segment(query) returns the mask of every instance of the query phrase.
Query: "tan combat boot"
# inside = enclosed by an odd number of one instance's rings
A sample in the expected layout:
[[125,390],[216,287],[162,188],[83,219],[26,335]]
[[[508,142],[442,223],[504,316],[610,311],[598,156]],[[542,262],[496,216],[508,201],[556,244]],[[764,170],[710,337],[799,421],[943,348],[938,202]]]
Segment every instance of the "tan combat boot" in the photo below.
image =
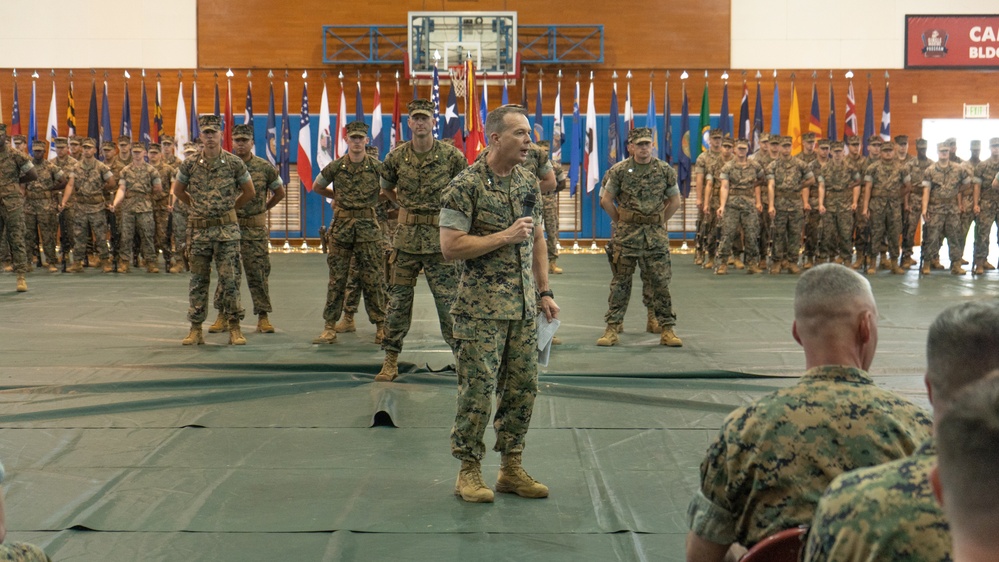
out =
[[119,259],[118,262],[118,273],[129,273],[129,268],[130,266],[127,260]]
[[733,265],[737,270],[741,270],[745,268],[745,266],[744,262],[737,258],[734,258],[730,259],[730,265]]
[[697,265],[703,265],[704,261],[704,256],[703,252],[699,251],[695,252],[695,257],[694,264]]
[[46,266],[49,272],[57,272],[59,269],[56,263],[49,261],[51,262],[47,262]]
[[865,273],[868,275],[875,275],[877,271],[877,262],[878,258],[876,253],[874,256],[869,258],[867,263]]
[[646,330],[647,333],[654,333],[658,334],[662,330],[656,318],[653,310],[648,309],[647,321]]
[[229,335],[229,345],[246,345],[247,341],[243,335],[238,321],[228,321]]
[[564,270],[557,265],[555,260],[549,260],[549,274],[562,274]]
[[256,331],[259,333],[274,333],[275,329],[269,321],[267,313],[262,313],[258,315],[258,321]]
[[220,333],[227,330],[228,326],[226,320],[221,312],[219,312],[213,324],[208,329],[209,333]]
[[754,262],[749,264],[746,269],[746,274],[755,274],[762,273],[763,269],[758,266],[758,262]]
[[925,261],[921,269],[921,274],[924,275],[930,275],[931,271],[931,267],[930,263],[926,262]]
[[780,262],[776,261],[774,261],[771,266],[769,272],[770,274],[775,275],[780,273],[781,271],[781,266]]
[[709,269],[709,270],[714,268],[714,260],[713,258],[709,256],[704,263],[703,266],[704,269]]
[[381,344],[384,339],[386,335],[385,327],[385,323],[383,322],[376,325],[376,333],[374,339],[374,344]]
[[204,344],[204,341],[201,323],[192,323],[189,333],[182,341],[182,345],[200,345]]
[[898,264],[893,262],[890,266],[891,273],[895,275],[901,275],[906,273],[906,269],[905,269]]
[[951,269],[951,275],[963,275],[968,272],[961,267],[960,262],[956,262]]
[[169,273],[182,273],[184,270],[183,265],[180,261],[176,261],[169,269]]
[[18,273],[16,279],[16,292],[26,292],[28,289],[24,273]]
[[83,265],[81,261],[76,261],[67,267],[67,272],[72,273],[83,273]]
[[727,272],[728,264],[724,263],[722,263],[715,269],[714,273],[717,275],[727,275]]
[[335,329],[335,325],[331,322],[327,322],[322,333],[311,342],[314,344],[334,344],[337,340],[337,335]]
[[797,264],[797,261],[792,261],[788,260],[786,267],[787,271],[791,274],[798,274],[802,271]]
[[984,264],[984,269],[987,271],[996,269],[996,267],[986,261]]
[[673,327],[664,327],[661,334],[660,345],[671,347],[682,347],[682,341],[675,333]]
[[932,270],[944,270],[945,268],[941,263],[938,256],[938,258],[937,258],[933,260],[932,261],[930,265]]
[[618,324],[607,324],[605,331],[601,337],[597,340],[596,344],[599,346],[611,346],[615,345],[619,342],[618,331]]
[[160,270],[157,265],[155,261],[146,261],[146,267],[147,273],[154,273],[152,274],[160,273]]
[[860,270],[863,268],[866,261],[866,255],[862,253],[858,253],[855,261],[850,266],[851,269],[856,270]]
[[974,268],[973,273],[975,275],[983,275],[985,271],[984,267],[981,265],[977,264]]
[[[109,273],[113,272],[113,264],[111,258],[106,259],[101,261],[102,267],[104,273]],[[93,263],[97,263],[96,259]]]
[[543,498],[548,497],[549,493],[548,487],[535,480],[523,470],[520,453],[510,453],[502,456],[500,468],[495,488],[497,492],[506,493],[512,493],[525,498]]
[[494,500],[494,494],[492,490],[484,484],[482,477],[481,466],[480,462],[476,461],[462,461],[461,467],[455,485],[455,495],[457,495],[467,502],[478,503],[492,503]]
[[375,377],[374,381],[385,382],[389,382],[394,380],[398,375],[398,366],[397,362],[398,358],[398,352],[392,351],[387,351],[380,372]]
[[808,270],[812,268],[814,266],[814,262],[813,258],[809,257],[806,257],[803,261],[803,266],[802,266],[804,270]]
[[344,312],[343,316],[340,321],[335,324],[335,331],[338,333],[355,332],[356,330],[353,313],[348,312]]

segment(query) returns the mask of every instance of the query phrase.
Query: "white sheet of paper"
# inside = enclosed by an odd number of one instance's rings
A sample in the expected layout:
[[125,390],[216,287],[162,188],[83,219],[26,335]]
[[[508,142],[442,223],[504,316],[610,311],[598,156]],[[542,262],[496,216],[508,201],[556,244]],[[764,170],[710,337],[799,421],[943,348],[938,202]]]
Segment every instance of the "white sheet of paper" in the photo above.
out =
[[551,349],[551,342],[561,322],[557,318],[553,318],[551,322],[548,321],[544,313],[540,312],[536,318],[538,357],[538,363],[542,366],[547,366],[549,361]]

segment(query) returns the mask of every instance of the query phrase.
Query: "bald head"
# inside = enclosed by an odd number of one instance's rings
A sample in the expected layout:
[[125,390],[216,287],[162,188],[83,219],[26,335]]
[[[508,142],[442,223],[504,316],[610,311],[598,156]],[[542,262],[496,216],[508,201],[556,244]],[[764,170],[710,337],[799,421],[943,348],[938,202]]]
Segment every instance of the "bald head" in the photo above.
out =
[[928,332],[926,353],[927,357],[927,368],[926,379],[929,384],[935,412],[938,416],[946,409],[950,401],[966,386],[986,376],[989,372],[999,369],[999,301],[972,301],[953,306],[945,310],[934,320]]

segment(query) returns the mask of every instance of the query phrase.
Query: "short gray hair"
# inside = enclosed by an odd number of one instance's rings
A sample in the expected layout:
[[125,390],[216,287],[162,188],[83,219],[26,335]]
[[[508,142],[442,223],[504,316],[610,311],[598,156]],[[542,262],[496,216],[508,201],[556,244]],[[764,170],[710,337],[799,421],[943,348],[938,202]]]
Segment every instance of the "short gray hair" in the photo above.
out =
[[927,367],[927,378],[931,386],[934,406],[946,408],[948,404],[962,388],[982,378],[991,371],[999,369],[999,303],[991,301],[972,301],[949,307],[939,314],[929,328],[926,347]]
[[874,299],[869,282],[861,275],[851,269],[838,264],[828,263],[819,265],[807,271],[800,277],[795,289],[794,310],[796,320],[820,317],[827,320],[854,314],[856,310],[850,307],[851,301],[867,301],[874,307]]
[[506,130],[507,126],[505,119],[507,115],[514,114],[518,114],[528,118],[527,110],[523,106],[512,104],[507,104],[489,112],[487,116],[485,127],[485,132],[487,139],[494,133],[501,134]]

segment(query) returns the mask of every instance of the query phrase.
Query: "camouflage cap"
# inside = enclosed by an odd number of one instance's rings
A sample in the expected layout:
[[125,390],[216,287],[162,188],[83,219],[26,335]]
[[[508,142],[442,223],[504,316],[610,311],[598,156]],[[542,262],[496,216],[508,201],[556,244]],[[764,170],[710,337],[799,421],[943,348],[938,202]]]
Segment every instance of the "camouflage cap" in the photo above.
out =
[[25,144],[27,141],[27,137],[24,135],[20,134],[12,136],[12,139],[15,145],[16,144]]
[[896,144],[901,145],[907,144],[909,143],[909,139],[908,135],[896,135],[893,140]]
[[950,151],[950,143],[949,141],[945,141],[937,144],[937,148],[938,152],[943,151]]
[[783,146],[791,146],[793,143],[792,138],[789,136],[781,136],[780,139],[780,145]]
[[144,151],[146,148],[144,144],[140,142],[135,142],[131,144],[131,149],[133,152],[138,151]]
[[820,148],[829,148],[831,145],[832,140],[825,138],[827,139],[822,139],[818,140],[817,145]]
[[54,140],[54,145],[57,147],[64,147],[68,146],[68,139],[65,137],[56,137]]
[[759,140],[761,144],[768,143],[770,138],[769,134],[765,133],[763,133],[759,135]]
[[831,140],[830,145],[831,150],[835,152],[842,151],[844,150],[844,143],[840,141],[832,141]]
[[157,153],[161,152],[161,143],[151,142],[148,147],[148,152],[153,153]]
[[114,142],[110,141],[105,141],[101,143],[101,149],[104,150],[116,150],[117,146]]
[[79,141],[82,147],[85,147],[96,148],[97,145],[95,140],[92,138],[87,137]]
[[211,131],[218,132],[222,130],[223,126],[221,117],[211,114],[200,115],[198,119],[199,127],[202,132],[206,132]]
[[782,138],[780,135],[773,135],[769,137],[769,144],[774,145],[780,145]]
[[971,150],[980,150],[981,148],[981,141],[979,140],[972,140],[970,146]]
[[884,152],[889,152],[894,151],[895,147],[895,146],[894,142],[890,141],[883,141],[881,144],[881,151]]
[[70,145],[81,145],[83,138],[75,135],[74,135],[70,137],[69,136],[69,141],[68,141]]
[[160,138],[161,144],[175,144],[175,138],[171,135],[161,135]]
[[32,146],[32,150],[45,150],[47,151],[49,147],[48,142],[42,139],[37,140],[33,141]]
[[846,137],[846,143],[850,145],[857,145],[861,144],[861,140],[859,136],[855,135],[850,135]]
[[724,134],[722,130],[719,128],[714,128],[710,130],[709,134],[709,138],[723,138]]
[[868,138],[868,146],[873,145],[877,146],[882,145],[883,141],[879,135],[872,135],[872,136]]
[[999,137],[994,137],[990,139],[989,143],[990,147],[995,147],[999,146]]
[[183,150],[185,155],[195,154],[198,150],[198,146],[196,142],[192,141],[184,142]]
[[807,142],[814,141],[816,138],[816,134],[813,132],[807,132],[803,134],[802,135],[802,140],[803,142]]
[[379,151],[377,147],[372,145],[366,145],[365,149],[367,155],[373,157],[377,158],[379,155]]
[[957,143],[957,139],[953,137],[951,137],[943,141],[951,145],[956,145]]
[[725,135],[722,139],[722,143],[721,141],[722,146],[733,146],[734,144],[734,139],[729,135]]
[[122,135],[118,137],[117,141],[116,141],[119,146],[122,145],[128,145],[132,143],[132,138],[128,135]]
[[741,139],[741,138],[734,141],[735,148],[744,147],[748,148],[749,143],[747,139]]
[[927,148],[928,146],[928,142],[926,139],[920,138],[918,139],[917,139],[915,144],[917,148]]
[[628,137],[628,142],[630,143],[653,142],[653,132],[651,128],[645,127],[638,127],[630,131]]
[[241,124],[235,126],[232,133],[233,139],[239,138],[250,139],[254,139],[254,129],[253,125],[249,124]]
[[367,136],[369,130],[367,125],[362,121],[353,121],[349,123],[345,127],[347,136]]
[[412,116],[421,114],[429,117],[433,117],[434,110],[434,106],[432,102],[425,99],[419,98],[411,101],[407,104],[409,115]]

